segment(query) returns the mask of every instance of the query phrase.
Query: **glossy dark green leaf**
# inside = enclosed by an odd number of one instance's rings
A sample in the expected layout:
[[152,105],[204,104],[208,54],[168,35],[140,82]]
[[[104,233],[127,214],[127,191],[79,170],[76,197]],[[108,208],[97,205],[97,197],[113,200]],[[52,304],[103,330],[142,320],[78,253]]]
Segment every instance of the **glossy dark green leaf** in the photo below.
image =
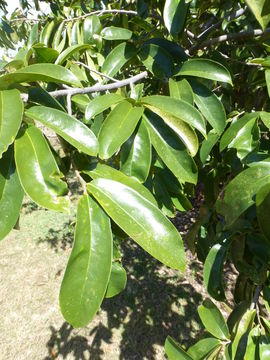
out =
[[51,64],[34,64],[18,70],[12,73],[5,74],[0,77],[0,89],[3,90],[8,88],[12,84],[17,83],[39,81],[61,83],[69,85],[79,86],[80,88],[81,85],[78,79],[74,76],[72,72],[65,68],[59,65]]
[[192,76],[204,78],[213,80],[227,83],[232,84],[231,76],[228,70],[221,64],[217,62],[212,60],[205,59],[199,58],[201,59],[191,59],[183,63],[180,69],[175,75],[188,76]]
[[216,130],[212,130],[208,133],[207,137],[208,135],[207,139],[204,139],[201,145],[200,150],[200,158],[202,163],[204,164],[207,160],[207,159],[210,154],[212,149],[218,141],[219,137],[219,135],[214,131]]
[[254,320],[256,314],[256,310],[254,309],[255,310],[248,309],[244,314],[239,323],[237,329],[233,342],[231,347],[232,359],[238,360],[242,360],[246,351],[246,349],[248,338],[249,333],[252,328]]
[[152,44],[157,45],[161,47],[165,50],[170,54],[175,62],[183,61],[187,59],[188,57],[184,50],[180,45],[175,42],[170,41],[164,38],[151,38],[146,40],[145,44]]
[[152,155],[150,137],[148,131],[143,122],[141,122],[135,134],[132,135],[123,145],[121,149],[121,171],[125,173],[126,175],[134,177],[141,182],[145,182],[148,176],[150,168]]
[[29,34],[28,43],[27,42],[28,48],[29,48],[36,43],[38,43],[39,39],[39,23],[37,23],[33,25]]
[[41,63],[54,63],[57,58],[59,55],[58,51],[54,49],[46,47],[43,46],[45,45],[40,46],[40,44],[36,44],[33,48],[35,55],[36,62]]
[[269,314],[270,314],[270,287],[267,285],[266,284],[263,288],[263,298],[265,306]]
[[249,113],[244,115],[243,117],[234,119],[234,120],[230,125],[226,131],[224,133],[220,141],[220,151],[222,151],[234,141],[242,132],[242,128],[243,128],[250,122],[254,123],[256,119],[259,115],[259,112],[255,112],[253,113]]
[[109,53],[104,62],[101,69],[102,73],[104,73],[112,77],[116,75],[125,64],[136,54],[136,50],[134,46],[128,43],[124,42],[117,46]]
[[70,46],[72,46],[82,44],[81,34],[80,27],[80,20],[78,20],[73,23],[69,39],[70,41]]
[[172,172],[176,176],[180,182],[184,182],[197,183],[197,169],[195,164],[193,160],[188,153],[184,145],[179,138],[164,122],[159,116],[149,111],[147,111],[144,117],[144,121],[150,135],[151,142],[157,152],[159,156],[165,164]]
[[14,89],[15,90],[0,91],[0,160],[2,155],[7,149],[10,144],[14,141],[21,124],[23,112],[23,105],[19,91]]
[[50,41],[54,27],[56,26],[56,22],[54,20],[50,22],[47,22],[42,31],[40,37],[40,42],[47,46],[51,45],[50,44]]
[[198,360],[202,360],[208,357],[216,348],[221,346],[222,342],[218,339],[214,338],[206,338],[199,341],[189,348],[187,353],[194,359]]
[[97,154],[98,144],[97,139],[93,133],[88,127],[78,120],[71,116],[59,110],[42,106],[33,106],[24,113],[31,118],[40,122],[53,130],[71,144],[79,150],[89,155],[95,156]]
[[[206,133],[205,122],[202,116],[193,106],[186,102],[182,100],[176,99],[166,96],[156,95],[152,95],[154,96],[149,96],[142,98],[141,102],[152,111],[156,113],[160,116],[164,113],[175,117],[180,119],[201,132],[206,137]],[[175,123],[174,127],[177,127]]]
[[155,198],[149,190],[135,179],[131,177],[126,175],[120,171],[117,170],[107,165],[98,163],[96,167],[93,170],[89,171],[82,171],[87,174],[93,179],[104,178],[114,180],[123,184],[133,189],[137,192],[143,197],[155,205],[157,205]]
[[171,77],[173,72],[173,60],[169,53],[161,47],[157,45],[151,44],[144,44],[141,49],[138,55],[140,59],[148,70],[158,78],[162,79]]
[[153,180],[153,188],[155,195],[156,200],[157,198],[158,205],[161,210],[163,214],[171,218],[175,217],[175,209],[169,193],[164,183],[163,183],[161,178],[157,175],[156,174]]
[[99,18],[97,15],[93,15],[93,16],[88,17],[84,20],[83,27],[83,35],[84,43],[89,44],[95,44],[96,42],[97,36],[99,35],[102,28]]
[[265,76],[267,88],[269,97],[270,97],[270,69],[266,69],[268,70],[265,70]]
[[270,21],[270,4],[268,0],[246,0],[246,2],[252,12],[261,26],[263,30],[264,30],[269,23]]
[[176,99],[183,100],[189,103],[189,104],[193,105],[194,101],[192,89],[188,81],[185,79],[178,81],[176,81],[172,79],[169,80],[169,85],[170,95],[171,97]]
[[270,353],[270,336],[269,334],[265,334],[265,335],[260,336],[259,341],[259,357],[261,360],[268,359],[269,359]]
[[229,331],[225,321],[220,311],[217,307],[210,299],[205,299],[207,300],[204,300],[203,304],[198,307],[198,312],[201,320],[207,331],[217,338],[221,340],[228,340],[230,337]]
[[54,98],[45,90],[41,87],[31,87],[28,92],[28,100],[29,102],[33,102],[38,104],[53,108],[63,111],[65,111],[65,108]]
[[113,180],[100,178],[93,181],[87,185],[87,189],[91,193],[117,225],[123,230],[146,251],[151,255],[169,267],[183,271],[185,267],[185,253],[181,237],[177,230],[173,225],[162,213],[158,208],[133,189],[119,182]]
[[266,185],[261,187],[257,193],[256,196],[256,206],[257,218],[261,229],[265,237],[270,241],[270,223],[269,219],[270,207],[270,184],[266,184]]
[[127,277],[125,269],[118,262],[114,262],[113,264],[112,262],[112,267],[109,281],[107,289],[105,296],[106,298],[110,298],[115,296],[122,292],[125,289],[127,281]]
[[224,265],[228,248],[230,243],[227,239],[224,243],[220,244],[215,244],[210,250],[204,264],[204,274],[203,272],[204,280],[204,284],[209,294],[215,299],[220,301],[225,299],[224,285],[223,283]]
[[65,195],[67,194],[68,190],[66,183],[60,179],[62,175],[59,170],[55,159],[51,152],[51,151],[47,142],[38,128],[31,126],[18,136],[15,142],[15,156],[16,166],[22,187],[31,199],[39,205],[52,210],[61,211],[68,211],[69,201]]
[[21,186],[15,166],[14,159],[14,153],[13,148],[9,148],[9,149],[0,160],[0,241],[12,230],[16,223],[21,209],[23,198],[24,192]]
[[255,203],[255,195],[259,190],[262,186],[270,183],[270,163],[264,162],[263,163],[259,163],[245,170],[238,175],[226,186],[225,191],[225,195],[221,197],[216,204],[217,210],[220,213],[225,217],[227,225],[231,225],[242,213]]
[[179,345],[169,336],[166,338],[165,345],[165,352],[169,360],[193,360],[194,358],[187,354],[187,352]]
[[102,28],[101,35],[105,40],[127,40],[131,38],[132,36],[132,31],[129,30],[129,29],[111,26],[109,27]]
[[64,26],[65,28],[66,23],[63,21],[58,27],[53,38],[52,44],[52,48],[58,50],[59,45],[61,42],[63,38]]
[[92,320],[99,308],[105,295],[111,272],[112,250],[112,236],[109,218],[94,200],[87,195],[83,195],[78,203],[76,224],[73,248],[67,265],[62,283],[59,296],[61,312],[66,320],[75,328],[85,326]]
[[187,12],[189,5],[189,3],[184,0],[166,0],[165,3],[163,15],[164,22],[167,29],[173,36],[182,32],[185,24]]
[[111,157],[120,147],[131,135],[134,131],[143,113],[144,107],[133,107],[130,102],[126,101],[122,101],[121,103],[117,104],[113,110],[110,113],[103,123],[100,131],[98,139],[99,143],[99,155],[101,159],[107,159]]
[[91,99],[86,109],[85,116],[86,120],[90,120],[91,118],[95,116],[112,106],[120,102],[125,99],[125,98],[118,94],[113,93],[102,95],[95,97],[92,101]]
[[81,44],[79,45],[74,45],[69,47],[60,54],[57,58],[55,62],[55,64],[61,65],[62,64],[74,54],[78,52],[81,52],[82,50],[86,50],[90,48],[90,45],[86,44]]
[[194,95],[194,99],[196,104],[200,111],[204,116],[210,124],[216,131],[219,135],[222,133],[225,127],[226,121],[226,114],[222,103],[214,93],[205,86],[199,82],[195,80],[190,81]]

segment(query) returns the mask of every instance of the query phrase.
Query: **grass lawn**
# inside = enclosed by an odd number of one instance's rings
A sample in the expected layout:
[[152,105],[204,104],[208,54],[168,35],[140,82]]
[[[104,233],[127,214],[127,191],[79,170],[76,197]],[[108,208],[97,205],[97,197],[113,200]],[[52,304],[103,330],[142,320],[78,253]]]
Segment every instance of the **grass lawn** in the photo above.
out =
[[0,287],[0,350],[1,358],[6,360],[73,359],[148,359],[164,359],[164,344],[166,336],[170,335],[183,344],[192,343],[201,331],[201,326],[196,310],[205,293],[202,284],[199,264],[188,258],[189,264],[185,276],[166,268],[149,256],[131,241],[122,242],[123,264],[127,271],[128,279],[126,290],[118,296],[104,301],[101,310],[87,328],[74,330],[62,317],[58,304],[58,294],[65,267],[70,253],[73,237],[75,200],[71,216],[41,209],[26,198],[20,220],[20,230],[13,230],[8,237],[0,243],[0,270],[1,274]]

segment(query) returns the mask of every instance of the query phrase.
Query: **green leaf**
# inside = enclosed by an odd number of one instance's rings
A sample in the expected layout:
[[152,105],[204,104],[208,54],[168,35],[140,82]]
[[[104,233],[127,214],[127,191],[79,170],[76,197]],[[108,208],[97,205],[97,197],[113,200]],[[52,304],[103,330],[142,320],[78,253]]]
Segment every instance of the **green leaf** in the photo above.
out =
[[132,31],[131,31],[127,29],[118,27],[111,26],[109,27],[102,28],[101,35],[105,40],[127,40],[131,38],[132,36]]
[[252,328],[254,320],[256,313],[256,309],[252,310],[248,309],[244,314],[239,323],[237,329],[234,339],[231,346],[232,359],[238,360],[242,360],[246,351],[247,344],[248,338],[249,333]]
[[89,44],[95,44],[97,40],[98,35],[99,35],[102,28],[99,18],[97,15],[93,15],[93,16],[88,17],[84,20],[83,27],[83,35],[84,43]]
[[17,172],[15,168],[14,157],[14,152],[12,146],[9,149],[0,160],[0,223],[0,241],[12,230],[16,223],[21,209],[24,193],[19,180]]
[[61,180],[61,174],[47,142],[38,128],[31,126],[18,136],[15,142],[15,157],[16,165],[21,184],[25,191],[32,200],[41,206],[52,210],[68,212],[69,201],[67,197],[63,196],[67,194],[68,190],[66,183]]
[[263,290],[263,298],[264,304],[269,314],[270,314],[270,286],[268,285],[264,285]]
[[226,121],[226,114],[222,103],[216,95],[210,90],[205,86],[199,82],[195,80],[190,81],[194,95],[194,99],[196,104],[200,111],[210,124],[214,128],[218,134],[222,133],[225,127]]
[[169,360],[193,360],[194,358],[187,354],[185,350],[183,350],[181,346],[176,343],[169,335],[166,339],[165,344],[165,352],[168,357]]
[[43,105],[49,107],[57,109],[65,112],[65,108],[54,98],[45,90],[41,87],[31,87],[28,92],[28,101]]
[[215,130],[211,130],[208,134],[208,135],[207,139],[204,139],[201,145],[200,152],[200,158],[202,163],[204,164],[207,160],[207,159],[210,154],[212,149],[215,145],[217,142],[219,138],[219,136],[220,135],[216,134]]
[[138,55],[140,59],[146,68],[155,76],[160,79],[168,78],[172,76],[173,70],[173,60],[169,53],[161,47],[157,45],[151,44],[144,44],[141,49]]
[[216,207],[218,212],[224,216],[225,216],[226,222],[228,226],[232,224],[242,213],[255,203],[254,195],[257,193],[262,186],[270,183],[270,163],[265,162],[263,163],[259,163],[255,165],[250,168],[245,170],[238,175],[226,186],[224,198],[220,198],[217,202]]
[[107,109],[113,105],[118,103],[125,99],[125,98],[118,94],[112,93],[108,94],[102,95],[95,97],[92,101],[91,99],[86,109],[85,116],[86,120],[89,120]]
[[223,343],[218,339],[214,338],[206,338],[199,341],[189,348],[187,353],[194,359],[198,360],[202,360],[206,358],[218,347]]
[[124,42],[115,47],[108,55],[103,63],[101,71],[105,74],[112,77],[116,75],[125,64],[136,54],[136,50],[134,46],[128,43]]
[[227,146],[234,147],[234,146],[229,144],[235,144],[235,140],[237,146],[237,140],[240,135],[241,138],[242,133],[242,129],[246,126],[250,127],[248,126],[249,122],[252,122],[252,126],[253,126],[260,113],[259,112],[255,112],[253,113],[248,113],[243,116],[243,117],[239,118],[235,118],[228,128],[224,133],[220,141],[220,151],[223,151]]
[[176,81],[172,79],[169,79],[169,84],[170,96],[173,98],[185,101],[189,103],[191,105],[193,105],[194,101],[192,89],[189,83],[186,79],[184,79],[180,81]]
[[269,220],[270,206],[270,184],[266,184],[260,188],[256,195],[256,206],[257,218],[262,232],[266,238],[270,241],[270,224]]
[[60,25],[58,27],[53,38],[52,44],[52,48],[58,50],[59,52],[58,47],[61,42],[63,38],[63,35],[64,27],[66,23],[63,20]]
[[29,48],[36,43],[38,43],[39,39],[39,23],[37,23],[33,25],[29,34],[28,42],[27,43],[27,47]]
[[55,21],[54,20],[50,22],[47,22],[42,31],[40,37],[40,43],[42,43],[46,46],[48,46],[50,45],[50,41],[54,27],[57,25]]
[[131,135],[135,129],[143,113],[144,109],[143,107],[133,107],[130,102],[124,100],[120,103],[115,106],[103,123],[98,137],[99,143],[99,155],[101,159],[107,159],[111,157],[119,148]]
[[61,311],[65,319],[76,328],[85,326],[92,320],[99,308],[105,295],[110,276],[111,269],[112,249],[112,236],[109,218],[94,200],[87,195],[83,195],[78,203],[76,224],[73,248],[66,268],[60,291],[59,299]]
[[62,64],[74,54],[78,52],[81,52],[82,50],[86,50],[90,48],[90,45],[86,44],[79,44],[81,45],[76,45],[70,46],[60,54],[57,58],[55,62],[55,64],[61,65]]
[[269,23],[270,21],[270,4],[268,0],[246,0],[246,2],[250,9],[261,26],[263,30],[264,30]]
[[11,143],[13,143],[21,124],[23,112],[23,105],[19,91],[14,89],[14,90],[1,91],[0,94],[0,159]]
[[264,359],[268,359],[270,355],[270,336],[269,334],[265,334],[265,335],[260,336],[259,341],[259,359],[264,360]]
[[162,178],[157,175],[156,174],[153,180],[153,188],[159,207],[165,216],[172,218],[175,216],[175,209],[169,193],[165,185],[162,180]]
[[133,189],[137,192],[143,197],[155,205],[157,205],[155,198],[149,190],[135,179],[130,177],[115,169],[107,165],[98,163],[94,170],[89,171],[87,170],[83,171],[84,173],[88,175],[93,179],[104,178],[114,180],[123,184]]
[[80,87],[81,85],[78,79],[74,76],[72,72],[65,68],[59,65],[51,64],[34,64],[18,70],[12,73],[5,74],[0,77],[0,89],[3,90],[8,88],[12,84],[17,83],[39,81],[52,82],[70,85],[78,86]]
[[183,48],[180,46],[175,42],[170,41],[164,38],[150,38],[145,41],[145,44],[152,44],[157,45],[161,47],[169,53],[172,57],[174,61],[174,62],[185,61],[188,57]]
[[198,307],[198,312],[201,320],[207,331],[213,335],[214,336],[221,340],[228,340],[230,337],[229,331],[225,321],[220,311],[217,307],[210,299],[205,299],[207,300],[204,300],[203,304]]
[[121,149],[121,171],[125,173],[126,175],[134,177],[141,182],[145,182],[148,176],[150,168],[152,155],[151,150],[151,146],[150,137],[148,131],[143,122],[141,122],[135,134],[132,135],[123,145]]
[[185,24],[189,3],[184,0],[166,0],[165,3],[163,15],[164,22],[167,29],[172,35],[176,35],[182,32]]
[[208,293],[215,299],[220,301],[225,299],[224,285],[223,282],[224,264],[226,257],[227,252],[230,241],[226,240],[223,244],[215,244],[210,250],[205,261],[204,266],[204,270],[203,274],[204,278],[204,284],[207,289]]
[[266,69],[268,70],[265,70],[265,76],[267,87],[269,98],[270,96],[270,69]]
[[160,117],[155,114],[151,112],[147,111],[144,117],[144,121],[150,135],[151,142],[157,152],[159,156],[165,164],[172,172],[176,176],[180,182],[188,182],[196,184],[197,180],[197,169],[195,164],[193,160],[189,155],[186,150],[185,145],[181,141],[177,135],[168,127]]
[[166,96],[156,95],[152,95],[154,96],[149,96],[142,98],[141,102],[152,111],[156,113],[162,117],[163,112],[165,114],[171,115],[183,121],[192,126],[201,132],[205,137],[206,135],[205,121],[201,115],[193,106],[186,102],[181,100],[176,99]]
[[93,181],[87,185],[87,189],[96,199],[117,225],[124,231],[145,250],[151,255],[169,267],[183,271],[185,267],[185,253],[181,237],[177,230],[173,225],[162,213],[158,208],[133,189],[119,182],[113,180],[100,178]]
[[115,262],[113,264],[112,262],[112,267],[109,281],[107,289],[105,296],[106,298],[110,298],[115,296],[122,292],[125,288],[126,287],[127,277],[125,269],[119,263]]
[[35,55],[36,62],[41,63],[54,63],[57,58],[59,55],[58,51],[54,49],[46,47],[43,46],[45,45],[40,46],[40,44],[36,44],[33,48]]
[[91,130],[85,125],[81,122],[65,113],[59,110],[42,106],[33,106],[25,112],[26,116],[38,121],[55,131],[59,135],[65,139],[68,142],[79,150],[89,155],[94,156],[97,154],[98,144],[97,140],[95,136]]
[[174,75],[187,76],[192,76],[204,78],[213,80],[227,83],[232,84],[231,76],[228,70],[221,64],[215,61],[206,59],[191,59],[184,62],[179,71]]

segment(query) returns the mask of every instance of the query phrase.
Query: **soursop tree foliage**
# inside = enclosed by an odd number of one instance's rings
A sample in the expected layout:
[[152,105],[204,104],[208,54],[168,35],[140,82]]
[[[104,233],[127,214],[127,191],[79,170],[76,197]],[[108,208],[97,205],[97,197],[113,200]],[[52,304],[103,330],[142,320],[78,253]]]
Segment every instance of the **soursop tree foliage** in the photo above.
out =
[[[25,193],[38,205],[53,211],[69,212],[70,202],[66,176],[71,172],[80,184],[82,193],[78,201],[73,248],[65,271],[59,296],[61,312],[66,320],[75,327],[83,327],[92,320],[105,297],[110,298],[124,291],[127,279],[118,248],[120,242],[130,238],[167,267],[185,272],[185,252],[181,236],[170,220],[179,212],[189,211],[197,183],[203,188],[204,201],[197,220],[186,236],[186,245],[204,265],[203,278],[209,296],[198,308],[199,315],[206,329],[212,336],[201,340],[187,350],[168,337],[164,346],[169,359],[267,359],[270,351],[270,153],[270,54],[270,4],[268,0],[216,1],[212,0],[120,1],[33,1],[21,0],[20,7],[9,15],[6,1],[0,1],[1,15],[0,41],[3,55],[0,65],[0,239],[4,239],[17,223]],[[233,307],[226,321],[218,308],[229,294],[223,276],[226,262],[236,269],[237,278],[233,288]],[[57,135],[57,146],[46,137],[46,128]],[[45,2],[50,10],[48,15],[40,11]]]

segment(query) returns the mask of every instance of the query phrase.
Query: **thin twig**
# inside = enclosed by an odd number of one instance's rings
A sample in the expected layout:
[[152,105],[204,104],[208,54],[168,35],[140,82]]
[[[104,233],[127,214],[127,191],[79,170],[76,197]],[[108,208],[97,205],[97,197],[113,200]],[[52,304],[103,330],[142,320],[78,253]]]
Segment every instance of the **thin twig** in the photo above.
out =
[[67,19],[63,20],[66,22],[70,22],[75,20],[84,19],[88,17],[90,17],[94,15],[100,16],[104,14],[122,14],[133,15],[137,15],[137,11],[118,9],[119,10],[115,9],[110,10],[108,9],[103,9],[105,10],[100,10],[94,11],[84,15]]
[[264,31],[260,29],[251,30],[249,31],[245,31],[223,35],[220,36],[203,42],[199,45],[198,49],[202,49],[216,44],[228,41],[242,41],[249,38],[253,38],[270,34],[270,28],[266,28]]
[[[147,77],[148,73],[145,71],[141,73],[130,78],[119,81],[116,83],[112,83],[104,85],[97,84],[93,86],[84,88],[79,88],[63,89],[50,92],[48,93],[53,97],[68,96],[68,95],[72,96],[78,94],[85,94],[97,92],[101,92],[114,89],[123,87],[128,85],[133,84]],[[28,94],[21,94],[21,97],[24,102],[27,102],[28,98]]]
[[246,62],[237,60],[226,55],[219,51],[219,54],[227,60],[232,62],[237,63],[242,65],[251,66],[261,67],[261,64]]
[[94,73],[98,75],[109,79],[114,82],[118,82],[120,81],[116,79],[107,75],[96,70],[90,68],[90,67],[83,63],[79,61],[76,61],[75,63],[84,67],[89,70],[89,71]]
[[71,96],[69,93],[67,96],[67,110],[69,115],[72,116],[72,107],[71,100]]
[[242,16],[247,9],[247,7],[243,8],[242,8],[232,13],[231,12],[226,15],[225,16],[225,17],[216,23],[211,25],[200,34],[196,37],[197,43],[192,46],[188,51],[189,54],[191,55],[201,48],[201,44],[210,33],[219,28],[222,24],[224,20],[229,22],[230,21],[234,20]]

